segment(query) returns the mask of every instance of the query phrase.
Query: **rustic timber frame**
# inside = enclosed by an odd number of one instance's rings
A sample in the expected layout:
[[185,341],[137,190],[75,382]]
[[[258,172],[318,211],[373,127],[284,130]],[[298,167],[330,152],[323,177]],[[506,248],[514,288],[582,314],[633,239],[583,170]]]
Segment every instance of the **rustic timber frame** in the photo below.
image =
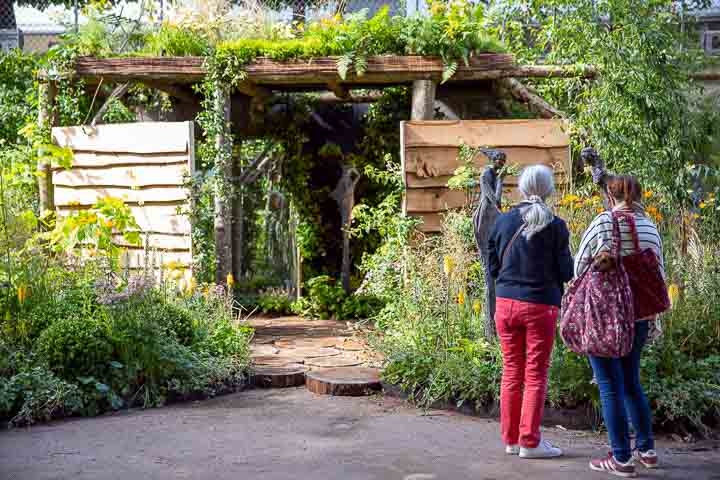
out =
[[[430,120],[434,117],[436,97],[440,89],[452,90],[460,86],[465,93],[483,82],[496,82],[499,90],[525,105],[540,118],[563,118],[563,114],[523,85],[517,78],[594,78],[598,72],[591,66],[517,65],[513,56],[508,54],[489,53],[475,55],[467,65],[460,65],[453,76],[441,86],[444,67],[442,60],[434,57],[385,55],[368,57],[366,70],[361,76],[351,70],[343,80],[337,73],[337,57],[329,57],[278,62],[265,58],[258,58],[243,67],[247,78],[232,92],[224,85],[217,85],[214,100],[214,114],[228,124],[235,121],[235,113],[251,119],[278,95],[290,92],[311,92],[319,94],[319,100],[331,103],[362,103],[374,101],[383,88],[400,85],[412,86],[412,105],[411,120]],[[81,79],[89,86],[111,83],[118,89],[134,82],[165,92],[178,100],[191,101],[196,99],[189,86],[203,82],[207,75],[204,57],[148,57],[102,58],[82,57],[77,59],[73,71],[67,73],[68,77]],[[215,204],[216,281],[223,284],[229,273],[239,274],[241,242],[237,241],[243,213],[241,204],[219,194]],[[55,126],[53,95],[56,90],[53,77],[41,73],[41,101],[38,121],[41,127]],[[233,142],[226,133],[218,132],[215,139],[218,154],[217,165],[224,172],[219,191],[233,191],[232,177],[238,177],[226,160]],[[51,178],[40,175],[41,210],[55,210]],[[234,103],[235,93],[244,99],[244,103]],[[40,172],[50,172],[50,166],[39,165]],[[240,104],[242,112],[232,112]]]

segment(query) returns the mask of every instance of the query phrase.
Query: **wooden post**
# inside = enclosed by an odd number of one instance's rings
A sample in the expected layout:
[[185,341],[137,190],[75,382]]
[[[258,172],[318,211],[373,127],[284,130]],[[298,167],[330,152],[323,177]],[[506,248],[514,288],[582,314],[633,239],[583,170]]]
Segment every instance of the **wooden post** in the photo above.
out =
[[[38,126],[46,142],[51,142],[50,133],[51,129],[57,121],[55,114],[55,100],[57,89],[55,82],[46,82],[44,81],[39,83],[38,102]],[[54,192],[52,180],[52,172],[50,163],[41,159],[38,163],[38,179],[40,210],[41,216],[44,212],[54,210]]]
[[232,216],[231,207],[232,187],[230,181],[232,174],[232,143],[227,134],[227,130],[230,119],[230,94],[226,87],[218,85],[215,94],[215,115],[219,117],[223,123],[222,127],[216,134],[215,142],[216,148],[216,165],[218,178],[216,180],[214,206],[215,219],[214,226],[216,253],[216,284],[225,284],[228,275],[232,270]]
[[412,97],[412,103],[411,120],[432,120],[434,117],[434,106],[436,90],[436,83],[430,80],[417,80],[413,82]]

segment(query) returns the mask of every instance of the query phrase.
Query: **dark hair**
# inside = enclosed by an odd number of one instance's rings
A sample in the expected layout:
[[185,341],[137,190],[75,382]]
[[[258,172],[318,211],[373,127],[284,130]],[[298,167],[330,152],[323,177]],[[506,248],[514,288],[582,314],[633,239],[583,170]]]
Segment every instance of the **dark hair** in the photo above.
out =
[[635,176],[628,175],[613,175],[608,178],[606,182],[609,193],[617,200],[623,201],[629,204],[640,201],[642,196],[642,188],[640,183]]

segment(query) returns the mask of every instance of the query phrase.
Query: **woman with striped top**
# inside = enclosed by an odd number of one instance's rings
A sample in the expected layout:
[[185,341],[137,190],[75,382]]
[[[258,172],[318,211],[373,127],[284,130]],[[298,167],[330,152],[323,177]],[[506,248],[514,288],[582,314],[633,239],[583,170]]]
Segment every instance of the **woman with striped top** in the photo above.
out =
[[[589,357],[599,387],[602,410],[612,449],[610,456],[590,461],[590,469],[624,477],[636,477],[635,461],[648,468],[657,468],[658,460],[654,447],[651,414],[647,398],[640,383],[640,359],[643,348],[647,340],[651,322],[655,318],[643,318],[636,321],[633,348],[627,356],[620,358]],[[642,189],[637,179],[631,176],[612,176],[607,181],[609,202],[613,211],[622,210],[632,213],[635,220],[640,249],[650,248],[656,255],[662,270],[663,263],[662,242],[656,226],[645,214],[640,202]],[[583,236],[575,262],[575,275],[579,276],[589,267],[598,254],[611,251],[613,244],[613,220],[610,212],[603,212],[593,221]],[[621,255],[625,256],[635,252],[630,226],[620,217],[619,222],[621,237]],[[636,433],[636,448],[632,451],[629,431],[628,414]]]

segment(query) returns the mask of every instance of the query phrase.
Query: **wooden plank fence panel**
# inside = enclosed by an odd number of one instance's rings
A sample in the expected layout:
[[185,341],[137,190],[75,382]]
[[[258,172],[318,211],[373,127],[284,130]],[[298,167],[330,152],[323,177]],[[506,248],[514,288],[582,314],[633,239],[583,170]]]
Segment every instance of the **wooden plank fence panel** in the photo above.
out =
[[53,139],[60,145],[72,148],[74,155],[72,167],[66,170],[55,166],[53,177],[58,214],[62,216],[81,209],[91,208],[101,198],[112,197],[122,199],[130,208],[139,226],[142,240],[141,245],[129,245],[119,233],[115,237],[115,244],[127,249],[125,266],[133,270],[143,269],[146,259],[146,237],[153,257],[162,258],[164,262],[175,262],[189,267],[192,261],[189,218],[185,214],[189,205],[189,192],[184,186],[187,175],[192,171],[194,159],[192,122],[167,123],[163,122],[103,125],[93,127],[59,127],[52,129]]
[[[565,132],[561,120],[496,120],[492,121],[418,121],[402,122],[401,130],[402,169],[404,173],[405,193],[403,201],[403,211],[424,221],[417,228],[423,232],[437,232],[441,230],[442,217],[447,211],[469,206],[470,200],[465,192],[450,190],[446,185],[460,164],[458,160],[459,148],[463,143],[473,147],[487,147],[498,148],[505,152],[510,163],[525,166],[538,163],[548,165],[554,169],[557,183],[560,189],[569,182],[570,162],[569,137]],[[505,182],[505,200],[513,203],[521,198],[517,189],[518,177],[506,177]],[[478,167],[486,167],[487,161],[484,155],[479,155],[473,162]]]

